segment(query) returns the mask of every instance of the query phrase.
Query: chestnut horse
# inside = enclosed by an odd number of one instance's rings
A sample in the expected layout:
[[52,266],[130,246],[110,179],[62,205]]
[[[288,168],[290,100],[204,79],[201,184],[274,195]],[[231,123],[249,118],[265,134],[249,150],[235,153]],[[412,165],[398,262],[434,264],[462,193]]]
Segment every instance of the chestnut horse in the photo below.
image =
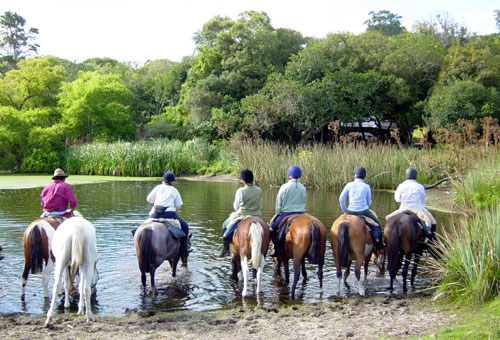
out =
[[[54,233],[57,228],[63,220],[70,217],[69,213],[68,215],[53,217],[41,217],[30,223],[25,230],[23,238],[25,263],[21,281],[21,300],[24,301],[25,297],[25,290],[30,272],[34,274],[42,272],[42,286],[44,298],[48,298],[48,282],[54,263],[54,258],[51,252],[52,248],[51,244]],[[79,213],[75,211],[74,215],[78,217]]]
[[244,285],[242,293],[242,296],[247,296],[248,278],[249,269],[248,262],[250,259],[254,278],[256,278],[256,294],[260,292],[261,277],[265,263],[265,257],[269,246],[270,236],[270,231],[266,222],[260,217],[251,216],[243,219],[239,222],[233,235],[230,245],[232,256],[231,260],[232,266],[232,272],[231,279],[238,281],[238,272],[242,272]]
[[[172,277],[176,276],[178,262],[180,258],[185,266],[187,263],[187,258],[181,259],[180,248],[180,240],[170,232],[162,218],[161,220],[148,219],[132,233],[134,234],[134,241],[139,267],[141,274],[141,281],[144,288],[146,287],[146,273],[150,274],[151,293],[156,296],[157,292],[155,282],[155,270],[167,259],[172,267]],[[168,223],[178,225],[179,221],[167,219]],[[184,236],[179,224],[178,232]]]
[[390,284],[389,289],[393,291],[393,282],[399,269],[403,266],[402,272],[403,284],[403,292],[407,292],[407,279],[408,269],[413,256],[413,267],[411,273],[411,285],[413,286],[420,258],[427,247],[425,240],[426,237],[423,230],[419,225],[419,218],[413,212],[405,211],[389,218],[385,224],[384,233],[384,237],[387,247],[387,251],[388,263],[387,267],[390,275]]
[[295,291],[300,274],[302,271],[303,283],[307,282],[307,272],[305,266],[305,260],[307,256],[309,263],[318,265],[317,275],[319,280],[320,291],[322,291],[323,270],[326,245],[326,230],[322,222],[310,214],[305,213],[303,214],[294,214],[286,217],[283,221],[282,228],[286,228],[284,239],[284,243],[281,254],[281,258],[275,258],[276,268],[276,273],[280,274],[280,266],[283,261],[286,284],[289,284],[289,272],[288,263],[290,259],[293,259],[294,274],[294,278],[291,291],[291,298],[295,299]]
[[356,215],[347,214],[343,214],[335,220],[332,225],[330,234],[331,244],[338,281],[337,290],[337,294],[340,294],[340,286],[342,278],[342,268],[345,268],[343,279],[346,287],[350,289],[347,279],[349,275],[351,264],[354,259],[355,265],[354,271],[358,286],[358,291],[359,295],[364,296],[366,292],[361,275],[361,268],[364,267],[364,280],[366,280],[370,260],[373,253],[375,256],[375,263],[378,267],[380,273],[384,273],[385,254],[384,250],[377,252],[374,247],[371,234],[364,218]]

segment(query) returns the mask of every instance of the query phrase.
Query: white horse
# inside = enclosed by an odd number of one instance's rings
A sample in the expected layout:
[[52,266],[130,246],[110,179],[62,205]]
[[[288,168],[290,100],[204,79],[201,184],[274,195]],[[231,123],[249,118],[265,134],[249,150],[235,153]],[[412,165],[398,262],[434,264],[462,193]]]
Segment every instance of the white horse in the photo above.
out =
[[[30,223],[25,230],[23,237],[23,242],[25,261],[24,269],[22,274],[21,283],[21,300],[25,301],[25,291],[30,271],[33,274],[42,273],[42,286],[44,298],[49,298],[48,281],[53,268],[54,260],[52,253],[52,238],[58,226],[71,215],[64,215],[62,216],[55,216],[41,217]],[[72,216],[81,216],[80,212],[74,211]]]
[[[90,301],[91,295],[91,287],[97,272],[96,266],[98,255],[97,251],[95,227],[88,221],[82,217],[72,217],[60,224],[53,236],[52,241],[52,251],[55,258],[54,283],[52,294],[52,299],[45,324],[48,328],[51,324],[54,307],[60,287],[61,279],[64,276],[64,285],[65,297],[64,308],[70,307],[69,298],[69,293],[71,292],[73,281],[79,267],[80,269],[79,297],[78,310],[78,314],[83,314],[84,302],[85,303],[87,322],[95,320],[92,314]],[[69,271],[69,267],[71,267],[71,277]]]

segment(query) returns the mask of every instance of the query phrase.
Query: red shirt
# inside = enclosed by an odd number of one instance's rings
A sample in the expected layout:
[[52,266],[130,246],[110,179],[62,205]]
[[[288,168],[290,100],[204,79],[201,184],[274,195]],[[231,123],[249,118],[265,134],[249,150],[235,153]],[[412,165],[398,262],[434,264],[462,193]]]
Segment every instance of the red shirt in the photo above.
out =
[[73,210],[77,204],[72,188],[69,184],[64,181],[60,180],[54,180],[45,186],[42,191],[41,196],[41,203],[43,211],[52,212],[58,212],[67,211],[68,203]]

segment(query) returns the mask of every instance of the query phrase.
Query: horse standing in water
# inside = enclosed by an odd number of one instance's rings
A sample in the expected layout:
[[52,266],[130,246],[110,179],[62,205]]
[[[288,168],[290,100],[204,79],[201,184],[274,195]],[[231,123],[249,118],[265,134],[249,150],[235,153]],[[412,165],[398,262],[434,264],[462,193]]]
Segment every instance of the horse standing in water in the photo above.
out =
[[393,282],[399,269],[403,266],[402,272],[403,284],[403,292],[407,292],[407,280],[408,268],[412,260],[412,256],[414,255],[410,281],[413,286],[420,258],[427,247],[425,240],[426,236],[419,224],[419,219],[413,212],[406,211],[393,216],[388,219],[384,229],[384,237],[387,247],[387,254],[388,262],[387,266],[390,276],[390,283],[389,290],[393,291]]
[[361,268],[364,267],[364,279],[366,280],[370,260],[373,253],[375,256],[375,262],[379,269],[380,274],[384,272],[385,254],[385,250],[376,251],[374,246],[369,228],[366,224],[365,219],[359,216],[348,214],[343,214],[333,222],[330,233],[331,243],[338,281],[337,290],[338,295],[340,292],[340,286],[342,278],[342,268],[345,268],[343,280],[346,287],[350,289],[347,279],[349,275],[351,264],[354,259],[355,265],[354,271],[358,286],[358,292],[362,297],[366,292],[361,275]]
[[[24,254],[25,259],[21,282],[21,300],[24,301],[25,297],[25,291],[28,279],[29,273],[35,274],[42,272],[42,286],[44,298],[49,298],[48,287],[48,280],[52,270],[54,262],[54,258],[51,253],[52,247],[52,238],[57,228],[60,224],[64,217],[69,219],[70,215],[66,215],[59,217],[41,217],[30,223],[26,229],[23,236]],[[79,213],[75,211],[74,215],[79,217]]]
[[270,238],[270,231],[266,222],[261,218],[252,216],[242,219],[238,224],[232,238],[230,245],[232,256],[231,260],[232,266],[232,272],[231,279],[238,281],[238,274],[241,270],[244,284],[242,296],[247,296],[248,282],[248,271],[249,273],[248,261],[251,260],[251,265],[253,272],[253,276],[256,280],[257,285],[256,290],[257,295],[260,291],[261,278],[265,262],[265,257],[268,249]]
[[[178,236],[172,235],[178,228],[178,233],[184,235],[181,229],[174,226],[171,227],[172,233],[163,221],[156,221],[152,219],[147,219],[134,233],[134,241],[139,267],[141,274],[141,281],[144,288],[146,287],[146,273],[150,274],[151,291],[153,295],[157,294],[155,283],[155,271],[165,260],[169,261],[172,271],[172,277],[176,276],[178,262],[181,259],[183,265],[187,265],[187,257],[181,258],[180,248],[181,241]],[[167,220],[174,223],[179,221],[171,220]],[[190,233],[187,237],[191,237]]]
[[282,249],[281,258],[275,258],[276,268],[276,273],[280,275],[280,266],[283,261],[286,284],[290,284],[288,262],[293,258],[294,278],[291,291],[291,298],[295,299],[295,291],[300,274],[302,271],[303,283],[307,282],[307,272],[305,266],[305,259],[308,258],[309,263],[318,265],[318,269],[317,273],[319,281],[320,290],[322,290],[323,270],[326,245],[326,230],[322,222],[310,214],[305,213],[303,214],[293,214],[283,219],[281,228],[286,228],[284,239],[284,244]]
[[85,304],[87,322],[94,320],[90,302],[92,287],[98,275],[96,266],[98,257],[96,241],[96,234],[94,225],[82,217],[72,217],[61,223],[53,235],[52,244],[52,252],[55,258],[54,283],[52,294],[52,299],[45,323],[47,327],[51,326],[52,317],[62,278],[64,279],[64,289],[65,293],[64,308],[70,307],[69,296],[72,289],[73,282],[78,270],[80,271],[78,314],[83,314]]

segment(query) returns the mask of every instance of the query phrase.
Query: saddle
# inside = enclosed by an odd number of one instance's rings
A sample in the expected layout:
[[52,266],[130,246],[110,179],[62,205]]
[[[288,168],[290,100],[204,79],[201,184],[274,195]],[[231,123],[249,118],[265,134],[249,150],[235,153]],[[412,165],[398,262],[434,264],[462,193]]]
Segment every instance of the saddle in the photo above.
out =
[[179,221],[175,219],[165,218],[150,218],[145,221],[147,221],[156,222],[164,224],[173,237],[177,238],[178,239],[185,237],[186,237],[186,234],[182,231],[181,226]]
[[293,214],[285,217],[281,220],[277,228],[276,235],[277,235],[277,239],[280,243],[284,238],[284,236],[292,223],[297,218],[303,214]]

